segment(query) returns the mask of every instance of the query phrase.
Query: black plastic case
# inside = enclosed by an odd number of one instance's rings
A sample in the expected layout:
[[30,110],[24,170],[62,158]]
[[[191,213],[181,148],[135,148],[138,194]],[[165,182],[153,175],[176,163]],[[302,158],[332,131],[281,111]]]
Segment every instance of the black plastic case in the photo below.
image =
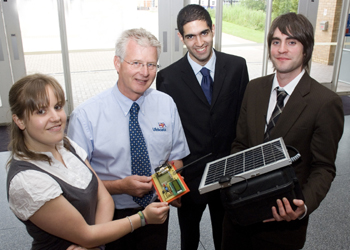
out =
[[221,198],[224,206],[229,215],[230,219],[241,225],[250,225],[254,223],[261,222],[266,219],[273,218],[271,210],[272,206],[277,206],[276,200],[286,197],[289,201],[293,209],[297,209],[291,200],[296,199],[304,199],[299,182],[295,175],[293,167],[291,165],[277,170],[272,171],[263,175],[240,182],[221,190]]

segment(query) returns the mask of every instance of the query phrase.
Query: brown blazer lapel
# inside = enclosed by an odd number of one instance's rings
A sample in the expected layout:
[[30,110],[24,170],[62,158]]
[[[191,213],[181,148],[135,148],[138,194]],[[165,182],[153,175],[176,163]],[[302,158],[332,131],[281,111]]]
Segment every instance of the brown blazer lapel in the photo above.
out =
[[292,127],[298,119],[305,108],[307,104],[304,100],[304,98],[310,91],[311,78],[306,71],[304,75],[301,79],[294,90],[287,103],[277,123],[275,128],[272,130],[271,135],[272,138],[285,137],[288,132]]
[[251,125],[256,127],[256,132],[255,130],[256,135],[255,137],[257,140],[255,145],[262,143],[264,136],[265,131],[265,127],[268,121],[267,122],[266,116],[269,102],[272,85],[274,77],[274,73],[270,75],[265,78],[263,78],[261,82],[257,84],[257,86],[255,90],[256,92],[256,96],[255,100],[250,100],[254,102],[254,106],[256,107],[256,114],[252,114],[256,119],[254,125]]

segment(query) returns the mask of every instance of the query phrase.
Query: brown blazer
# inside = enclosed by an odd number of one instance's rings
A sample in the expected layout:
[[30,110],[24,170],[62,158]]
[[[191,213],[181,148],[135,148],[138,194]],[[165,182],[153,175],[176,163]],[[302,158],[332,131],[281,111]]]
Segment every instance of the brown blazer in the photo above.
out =
[[[305,73],[296,87],[289,99],[275,127],[271,132],[271,139],[283,137],[286,145],[292,146],[300,152],[302,158],[293,165],[297,176],[301,184],[308,215],[314,211],[325,197],[335,176],[336,171],[335,162],[338,144],[343,132],[344,118],[341,98],[333,92],[320,84]],[[237,127],[236,138],[232,146],[231,154],[263,143],[266,117],[274,74],[253,80],[248,84],[243,101]],[[305,219],[292,222],[287,222],[276,225],[281,222],[266,223],[271,231],[267,232],[263,225],[261,234],[273,241],[290,242],[299,246],[304,244],[308,217],[307,215]],[[291,229],[281,232],[283,227]],[[273,230],[274,224],[276,231]]]

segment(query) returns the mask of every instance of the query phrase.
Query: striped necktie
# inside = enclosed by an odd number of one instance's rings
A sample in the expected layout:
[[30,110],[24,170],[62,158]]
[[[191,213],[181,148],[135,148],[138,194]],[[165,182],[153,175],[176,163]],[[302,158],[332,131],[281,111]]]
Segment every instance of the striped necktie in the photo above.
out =
[[283,110],[284,106],[284,100],[285,98],[288,94],[283,90],[281,90],[277,89],[277,102],[272,114],[269,122],[266,129],[264,137],[264,142],[266,142],[270,139],[270,135],[271,131],[275,126],[279,118],[279,117]]

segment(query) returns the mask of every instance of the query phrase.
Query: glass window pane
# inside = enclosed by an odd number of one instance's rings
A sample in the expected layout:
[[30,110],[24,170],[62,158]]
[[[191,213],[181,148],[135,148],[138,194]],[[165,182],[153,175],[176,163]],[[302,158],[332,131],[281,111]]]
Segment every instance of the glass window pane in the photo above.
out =
[[345,33],[345,41],[342,52],[342,57],[340,67],[338,84],[337,89],[336,91],[340,93],[343,92],[350,92],[350,73],[349,69],[350,61],[350,12],[348,15],[347,25]]
[[49,74],[55,77],[65,90],[64,82],[63,69],[58,21],[57,6],[56,1],[52,0],[51,1],[45,0],[17,0],[18,13],[20,24],[25,61],[27,74],[40,73]]
[[315,31],[315,43],[312,60],[310,71],[310,75],[315,79],[326,86],[330,88],[331,83],[333,74],[333,65],[334,59],[339,25],[341,6],[341,0],[340,3],[325,7],[322,3],[319,3],[317,14],[317,18],[316,23],[314,27]]
[[[264,34],[266,17],[266,0],[224,0],[223,12],[222,39],[222,51],[231,54],[240,56],[246,59],[248,68],[249,78],[252,79],[262,76]],[[274,0],[272,7],[272,15],[271,20],[280,15],[289,12],[297,12],[299,0]],[[269,74],[273,73],[273,68],[271,63],[269,60],[267,69]],[[215,15],[214,11],[211,11],[212,17],[216,16]]]
[[74,1],[67,1],[66,11],[68,42],[72,82],[74,105],[75,107],[87,99],[116,84],[118,76],[113,63],[115,42],[122,32],[127,29],[143,27],[151,32],[158,38],[158,15],[156,1],[144,1],[130,0],[126,1],[106,0],[76,0]]
[[[246,59],[248,68],[249,78],[253,79],[261,76],[262,72],[263,49],[265,21],[266,17],[265,8],[265,1],[243,1],[225,0],[223,7],[222,40],[222,51],[229,54],[240,56]],[[215,10],[210,11],[212,17],[215,17]]]
[[[158,38],[158,0],[130,0],[126,1],[106,0],[65,0],[64,3],[71,75],[74,107],[91,97],[112,86],[117,82],[118,76],[113,63],[115,43],[121,32],[127,29],[144,27]],[[53,75],[64,86],[64,80],[57,4],[57,0],[17,0],[25,57],[27,74],[39,72]]]

